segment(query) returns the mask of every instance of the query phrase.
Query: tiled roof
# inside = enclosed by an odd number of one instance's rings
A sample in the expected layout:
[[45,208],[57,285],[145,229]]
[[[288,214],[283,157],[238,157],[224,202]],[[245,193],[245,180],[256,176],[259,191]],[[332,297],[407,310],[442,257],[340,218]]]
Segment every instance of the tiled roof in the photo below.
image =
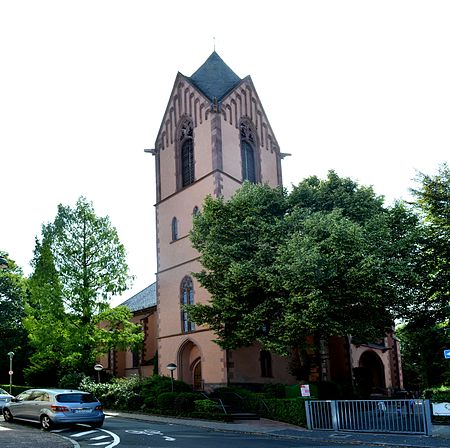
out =
[[211,100],[215,97],[218,101],[224,97],[230,90],[238,84],[241,80],[224,62],[216,52],[214,51],[200,68],[189,78],[193,84]]
[[124,302],[119,305],[124,306],[128,308],[132,312],[139,311],[156,305],[156,282],[147,287]]

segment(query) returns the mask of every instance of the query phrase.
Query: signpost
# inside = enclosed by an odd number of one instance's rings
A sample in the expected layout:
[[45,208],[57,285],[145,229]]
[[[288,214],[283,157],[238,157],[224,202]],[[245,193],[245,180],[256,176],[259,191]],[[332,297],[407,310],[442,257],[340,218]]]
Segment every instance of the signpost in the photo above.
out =
[[446,349],[445,351],[444,349],[444,358],[449,359],[450,359],[450,349]]
[[10,359],[10,363],[9,372],[10,382],[9,393],[12,394],[12,384],[13,374],[12,363],[13,357],[15,354],[15,353],[11,351],[6,354],[8,355]]
[[310,397],[310,389],[309,384],[302,384],[301,386],[300,384],[301,396],[304,397]]

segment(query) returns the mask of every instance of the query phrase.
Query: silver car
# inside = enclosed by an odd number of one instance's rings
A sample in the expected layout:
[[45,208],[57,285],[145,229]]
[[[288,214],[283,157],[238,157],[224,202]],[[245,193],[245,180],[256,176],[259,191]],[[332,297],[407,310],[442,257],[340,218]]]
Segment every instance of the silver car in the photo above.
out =
[[21,393],[3,406],[3,414],[5,422],[13,422],[15,419],[35,422],[39,422],[43,430],[50,430],[52,427],[60,425],[69,425],[81,423],[87,424],[93,427],[102,427],[105,417],[103,412],[101,403],[90,393],[77,390],[55,389],[31,389]]
[[0,410],[2,410],[5,404],[9,402],[10,402],[13,397],[12,395],[11,395],[3,389],[0,388]]

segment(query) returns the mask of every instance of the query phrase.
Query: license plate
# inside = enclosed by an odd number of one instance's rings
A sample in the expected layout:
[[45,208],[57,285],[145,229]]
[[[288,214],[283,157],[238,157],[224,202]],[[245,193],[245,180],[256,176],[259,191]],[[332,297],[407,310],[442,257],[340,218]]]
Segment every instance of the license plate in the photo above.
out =
[[91,411],[91,409],[74,409],[73,412],[76,413],[90,413]]

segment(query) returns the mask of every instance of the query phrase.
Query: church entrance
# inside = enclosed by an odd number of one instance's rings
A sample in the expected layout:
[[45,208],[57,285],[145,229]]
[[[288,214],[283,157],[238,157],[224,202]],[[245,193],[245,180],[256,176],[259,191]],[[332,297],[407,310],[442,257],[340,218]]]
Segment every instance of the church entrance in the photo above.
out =
[[354,369],[355,379],[362,395],[368,396],[372,394],[384,394],[386,386],[385,379],[385,372],[384,365],[379,356],[374,351],[368,350],[361,355],[359,362],[359,367]]
[[194,390],[203,390],[203,384],[201,364],[201,354],[197,345],[188,339],[180,346],[178,358],[179,372],[179,379],[192,386]]

